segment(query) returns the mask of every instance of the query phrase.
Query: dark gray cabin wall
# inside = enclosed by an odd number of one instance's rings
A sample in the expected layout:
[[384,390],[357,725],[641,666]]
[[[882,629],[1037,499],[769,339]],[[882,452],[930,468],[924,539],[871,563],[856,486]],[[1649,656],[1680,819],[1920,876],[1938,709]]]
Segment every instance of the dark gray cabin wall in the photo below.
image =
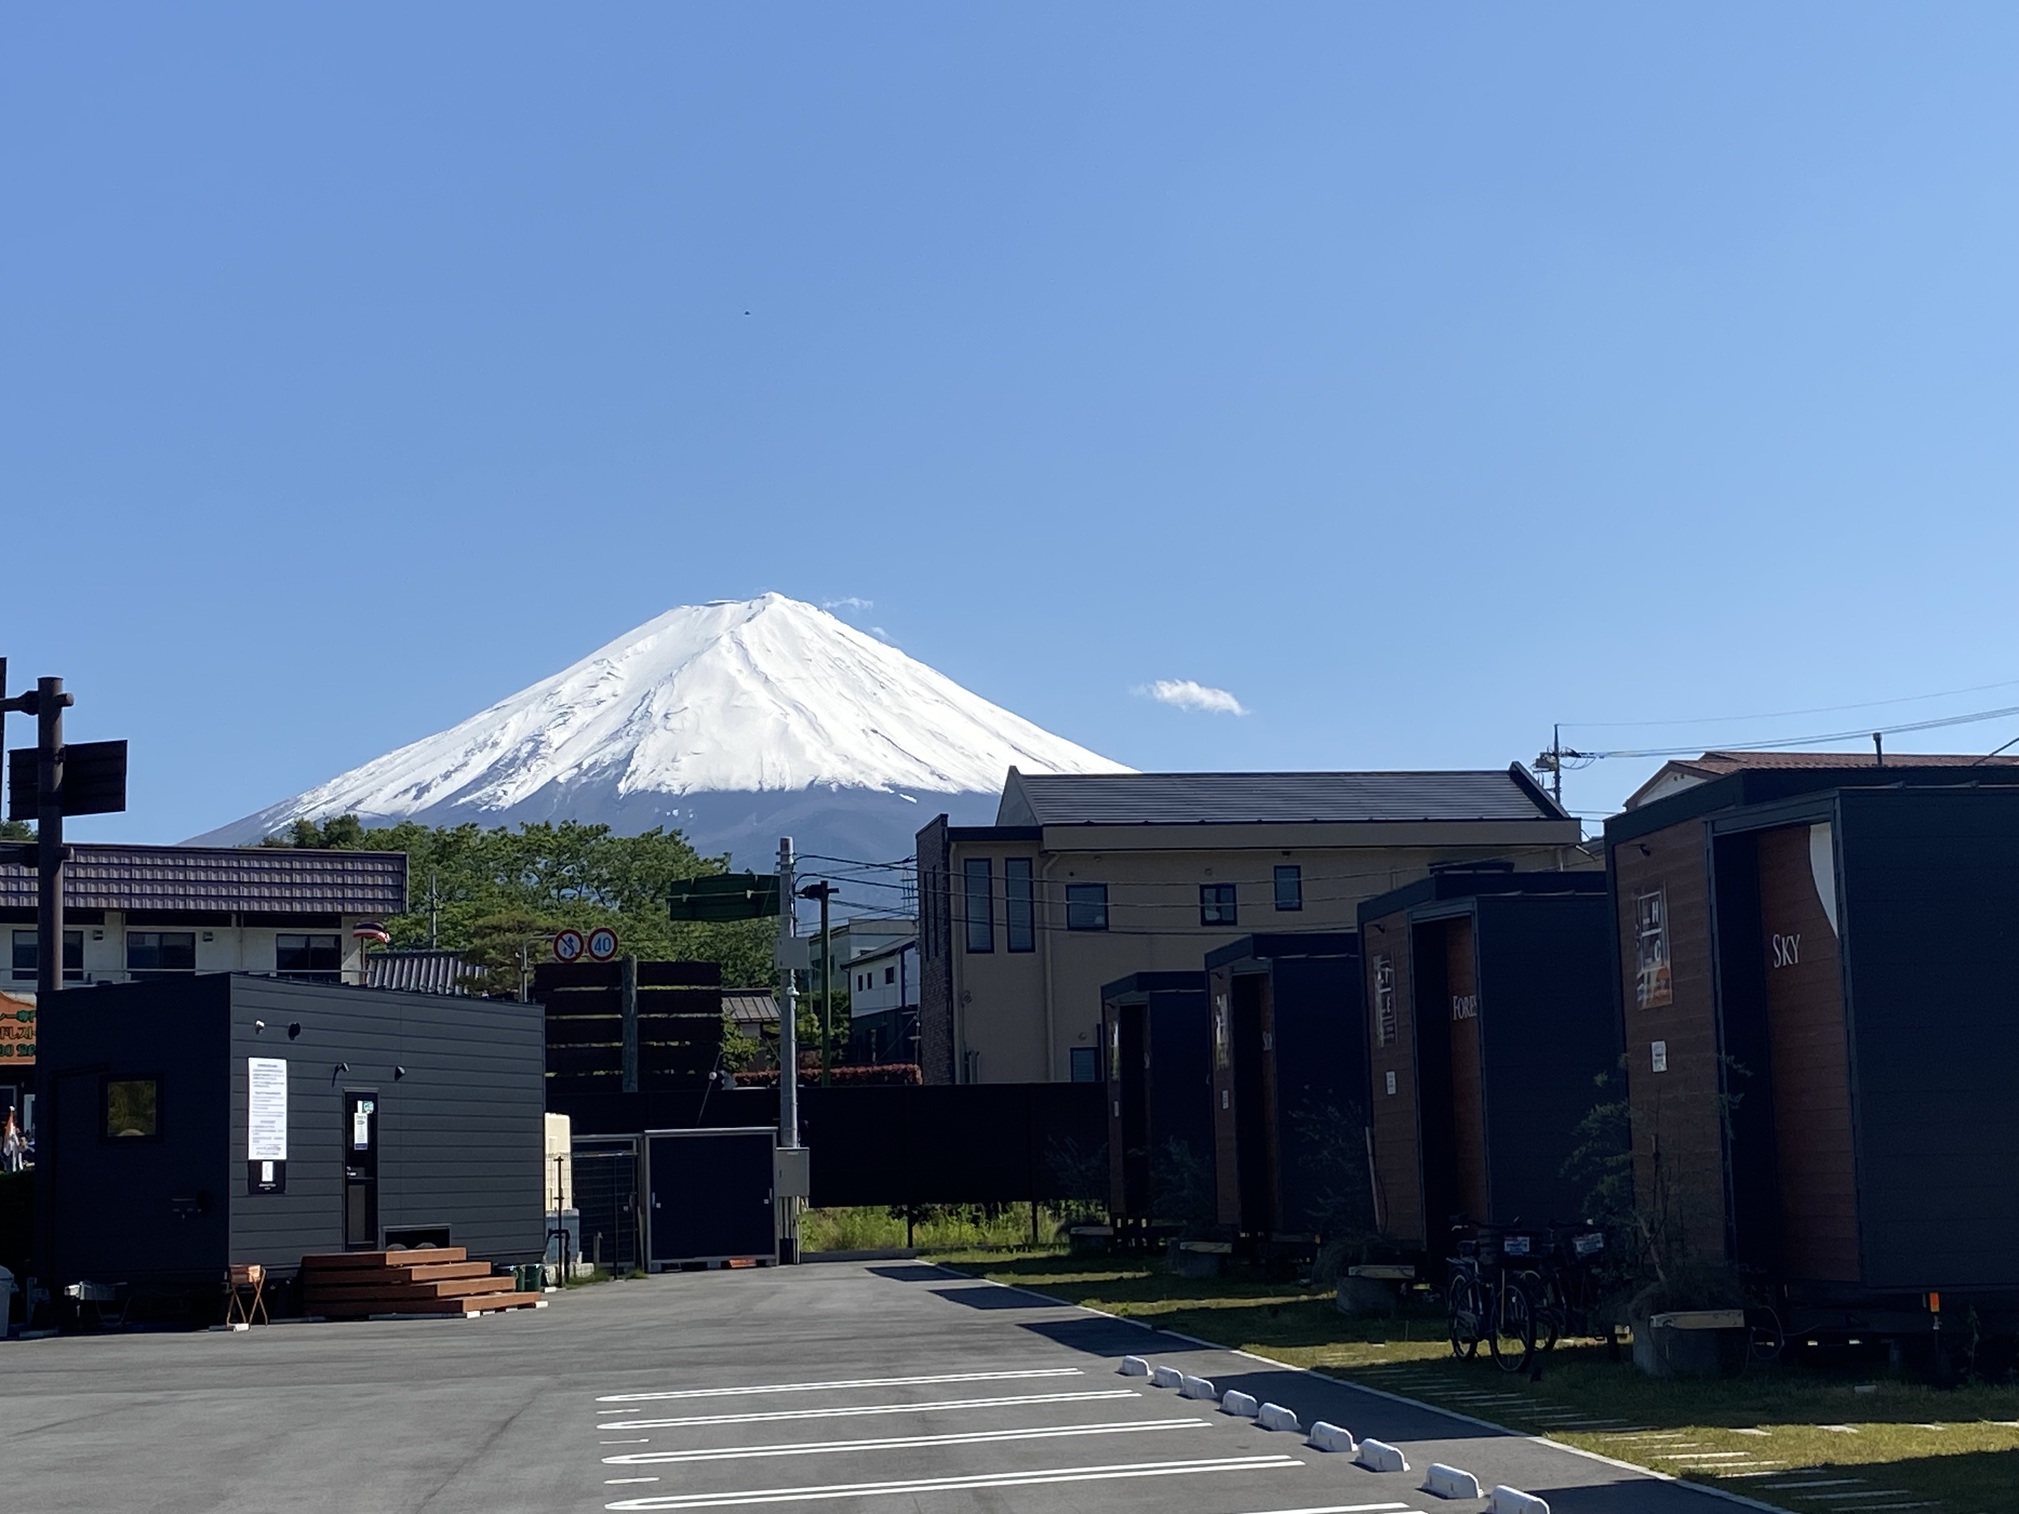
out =
[[[241,977],[233,980],[229,1066],[233,1262],[257,1261],[290,1273],[305,1254],[342,1250],[343,1099],[347,1090],[373,1090],[379,1101],[379,1222],[382,1229],[447,1224],[453,1242],[485,1261],[535,1260],[544,1249],[544,1033],[541,1007],[513,1002],[385,992]],[[287,1190],[283,1195],[247,1193],[246,1059],[274,1055],[290,1061]],[[302,1036],[290,1042],[285,1028],[298,1021]]]
[[[43,1007],[38,1023],[40,1085],[49,1103],[45,1106],[37,1192],[40,1261],[57,1287],[80,1281],[134,1283],[221,1280],[226,1263],[226,1221],[230,1190],[221,1183],[214,1158],[226,1135],[222,1070],[224,978],[66,989]],[[158,1078],[159,1137],[113,1139],[104,1135],[104,1080],[109,1077]],[[177,1215],[173,1200],[195,1199],[196,1214]]]
[[1476,900],[1476,936],[1492,1218],[1497,1224],[1571,1222],[1581,1219],[1588,1183],[1565,1175],[1564,1168],[1581,1141],[1578,1126],[1597,1104],[1617,1100],[1617,1083],[1601,1090],[1597,1078],[1616,1073],[1622,1050],[1607,944],[1612,910],[1605,896],[1488,896]]
[[1840,922],[1851,1036],[1851,1072],[1864,1284],[1871,1288],[1913,1290],[2014,1285],[2019,1272],[2019,1123],[2012,1116],[2013,1089],[2019,1086],[2019,1011],[2015,1011],[2014,960],[2019,932],[2019,794],[1990,789],[1845,791],[1840,795],[1837,845],[1844,900]]

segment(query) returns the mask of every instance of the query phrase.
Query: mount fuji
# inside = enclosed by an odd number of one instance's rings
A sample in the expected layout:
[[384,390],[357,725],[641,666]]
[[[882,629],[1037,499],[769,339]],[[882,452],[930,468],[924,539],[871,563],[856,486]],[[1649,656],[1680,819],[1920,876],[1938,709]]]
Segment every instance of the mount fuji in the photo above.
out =
[[233,845],[253,843],[295,822],[355,812],[368,826],[410,819],[436,825],[575,820],[633,833],[661,825],[681,830],[702,855],[732,854],[739,864],[768,870],[781,834],[801,851],[877,861],[909,856],[917,828],[943,809],[958,823],[991,823],[1006,772],[1110,773],[1130,770],[1003,710],[900,651],[809,604],[769,593],[757,599],[674,608],[558,673],[457,724],[202,836],[194,844]]

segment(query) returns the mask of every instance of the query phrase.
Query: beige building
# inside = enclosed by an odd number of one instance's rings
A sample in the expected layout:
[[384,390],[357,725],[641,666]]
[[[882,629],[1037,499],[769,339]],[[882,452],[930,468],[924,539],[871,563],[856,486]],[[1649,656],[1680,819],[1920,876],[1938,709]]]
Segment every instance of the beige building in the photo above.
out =
[[1101,985],[1141,971],[1199,971],[1206,952],[1256,932],[1352,931],[1359,902],[1423,876],[1438,861],[1504,856],[1525,869],[1593,867],[1579,845],[1580,829],[1520,765],[1505,770],[1399,773],[1025,775],[1011,768],[993,827],[955,827],[942,815],[918,833],[920,1057],[927,1082],[1098,1081]]

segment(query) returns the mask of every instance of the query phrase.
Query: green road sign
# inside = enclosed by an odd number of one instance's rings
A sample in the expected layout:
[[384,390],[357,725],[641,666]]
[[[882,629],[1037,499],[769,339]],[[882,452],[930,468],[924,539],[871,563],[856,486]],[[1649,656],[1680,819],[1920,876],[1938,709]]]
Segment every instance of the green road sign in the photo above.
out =
[[780,883],[776,876],[745,873],[706,876],[674,883],[670,893],[670,916],[673,921],[726,922],[777,916],[780,912]]

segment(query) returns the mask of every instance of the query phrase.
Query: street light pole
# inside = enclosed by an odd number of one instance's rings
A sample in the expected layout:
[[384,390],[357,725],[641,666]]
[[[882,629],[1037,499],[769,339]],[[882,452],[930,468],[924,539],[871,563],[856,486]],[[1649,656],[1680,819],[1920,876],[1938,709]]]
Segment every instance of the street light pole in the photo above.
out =
[[799,896],[818,902],[820,908],[822,1057],[821,1066],[821,1084],[828,1087],[831,1082],[832,1045],[833,1039],[831,938],[829,917],[830,901],[838,892],[829,882],[819,881],[808,885],[799,891]]

